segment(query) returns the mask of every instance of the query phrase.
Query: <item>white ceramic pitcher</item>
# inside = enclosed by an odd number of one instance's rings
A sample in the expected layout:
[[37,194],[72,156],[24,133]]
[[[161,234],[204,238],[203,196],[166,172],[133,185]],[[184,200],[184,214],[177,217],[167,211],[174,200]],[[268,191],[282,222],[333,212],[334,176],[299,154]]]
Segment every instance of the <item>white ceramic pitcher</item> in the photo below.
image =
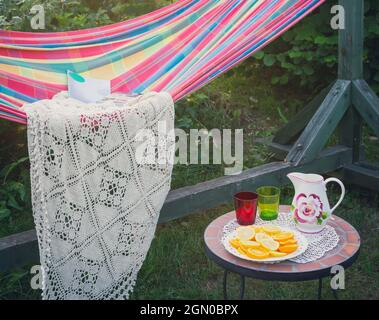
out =
[[[343,199],[345,194],[345,188],[343,184],[339,179],[333,178],[324,179],[321,175],[315,174],[307,174],[295,172],[287,174],[287,176],[293,184],[295,189],[295,195],[292,202],[291,211],[292,214],[297,227],[301,231],[307,233],[315,233],[319,232],[323,229],[334,210],[339,206]],[[341,188],[341,195],[336,205],[331,210],[326,192],[326,185],[330,182],[335,182],[339,184]]]

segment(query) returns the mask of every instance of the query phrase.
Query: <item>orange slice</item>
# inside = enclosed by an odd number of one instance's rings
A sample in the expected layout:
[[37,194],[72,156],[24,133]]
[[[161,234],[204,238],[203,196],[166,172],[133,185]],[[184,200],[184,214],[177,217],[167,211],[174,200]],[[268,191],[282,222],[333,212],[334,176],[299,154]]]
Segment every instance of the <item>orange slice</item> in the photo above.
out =
[[288,239],[290,240],[280,241],[279,240],[280,245],[286,245],[293,244],[297,244],[297,240],[293,239]]
[[289,245],[281,246],[280,245],[279,250],[280,252],[287,253],[291,253],[297,250],[298,249],[298,245],[294,244]]
[[262,226],[254,225],[251,227],[254,228],[256,234],[257,233],[264,231],[263,230]]
[[263,239],[260,243],[264,248],[270,251],[276,251],[279,247],[279,243],[271,239]]
[[247,241],[253,239],[255,235],[255,229],[250,226],[242,226],[237,228],[237,233],[236,231],[237,238],[241,241]]
[[277,234],[277,233],[281,232],[281,228],[279,226],[269,225],[263,225],[262,227],[263,231],[269,234]]
[[238,250],[237,251],[241,254],[247,256],[247,252],[241,247],[240,247],[236,249]]
[[285,241],[290,239],[294,237],[294,236],[293,232],[280,232],[280,233],[273,235],[272,238],[277,241]]
[[260,247],[260,243],[259,243],[255,241],[252,241],[248,240],[246,241],[240,241],[240,245],[241,245],[245,248],[256,248]]
[[264,259],[269,257],[269,253],[261,250],[255,249],[248,249],[246,253],[247,255],[248,256],[254,259]]
[[287,253],[275,251],[271,251],[269,252],[270,256],[275,257],[282,257],[287,255]]
[[238,250],[238,249],[241,245],[240,241],[239,241],[236,239],[231,239],[233,240],[229,240],[230,245],[236,249]]
[[263,232],[258,232],[260,233],[256,233],[255,238],[256,241],[260,243],[265,240],[272,240],[272,238],[270,236]]

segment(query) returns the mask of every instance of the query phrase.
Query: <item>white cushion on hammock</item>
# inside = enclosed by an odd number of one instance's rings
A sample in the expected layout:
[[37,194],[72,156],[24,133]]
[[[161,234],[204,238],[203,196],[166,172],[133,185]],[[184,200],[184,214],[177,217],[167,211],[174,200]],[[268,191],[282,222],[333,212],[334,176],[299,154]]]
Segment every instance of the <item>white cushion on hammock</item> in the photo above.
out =
[[111,94],[111,84],[109,80],[96,79],[85,77],[77,73],[68,70],[67,73],[68,85],[68,89],[69,97],[80,101],[86,103],[93,103],[101,100],[105,97]]

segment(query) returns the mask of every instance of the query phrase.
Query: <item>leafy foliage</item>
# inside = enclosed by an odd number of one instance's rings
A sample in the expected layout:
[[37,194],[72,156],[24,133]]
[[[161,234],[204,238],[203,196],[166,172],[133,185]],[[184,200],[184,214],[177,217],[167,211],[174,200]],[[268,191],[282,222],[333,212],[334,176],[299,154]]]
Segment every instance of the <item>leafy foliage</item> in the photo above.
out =
[[172,2],[168,0],[151,1],[147,0],[131,0],[127,1],[109,0],[32,0],[2,0],[2,5],[0,8],[0,27],[3,27],[15,30],[32,31],[29,21],[33,15],[29,11],[35,5],[43,5],[45,12],[45,17],[46,31],[57,31],[74,30],[93,27],[100,26],[131,18],[156,9]]
[[[12,222],[12,212],[16,215],[24,215],[31,212],[30,187],[30,183],[28,167],[28,157],[25,156],[26,152],[25,143],[25,129],[20,126],[11,124],[5,122],[0,127],[0,222],[4,221]],[[9,141],[13,141],[10,145]]]
[[[332,29],[329,22],[331,18],[330,9],[333,2],[328,5],[322,6],[313,14],[299,23],[299,25],[285,32],[281,38],[271,45],[265,50],[255,54],[255,58],[261,60],[266,67],[274,68],[274,72],[271,78],[272,85],[282,85],[297,84],[302,87],[313,88],[318,91],[320,85],[324,86],[329,83],[336,77],[336,73],[338,62],[338,32]],[[366,77],[371,83],[375,90],[379,93],[379,54],[376,48],[379,34],[379,2],[375,0],[365,0],[365,32],[366,38],[365,44],[366,48],[364,60]]]

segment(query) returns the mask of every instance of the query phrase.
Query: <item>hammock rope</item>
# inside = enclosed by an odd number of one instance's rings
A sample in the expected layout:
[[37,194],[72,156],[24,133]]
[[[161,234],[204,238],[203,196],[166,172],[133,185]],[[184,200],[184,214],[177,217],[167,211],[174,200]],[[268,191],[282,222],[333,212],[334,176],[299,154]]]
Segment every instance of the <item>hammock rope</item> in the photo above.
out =
[[327,0],[180,0],[170,5],[136,18],[106,26],[75,31],[48,33],[37,33],[0,30],[0,118],[26,124],[26,115],[20,108],[23,104],[51,98],[57,93],[67,89],[67,69],[88,77],[111,80],[112,92],[141,93],[148,91],[168,91],[175,101],[198,89],[245,59],[271,42]]

